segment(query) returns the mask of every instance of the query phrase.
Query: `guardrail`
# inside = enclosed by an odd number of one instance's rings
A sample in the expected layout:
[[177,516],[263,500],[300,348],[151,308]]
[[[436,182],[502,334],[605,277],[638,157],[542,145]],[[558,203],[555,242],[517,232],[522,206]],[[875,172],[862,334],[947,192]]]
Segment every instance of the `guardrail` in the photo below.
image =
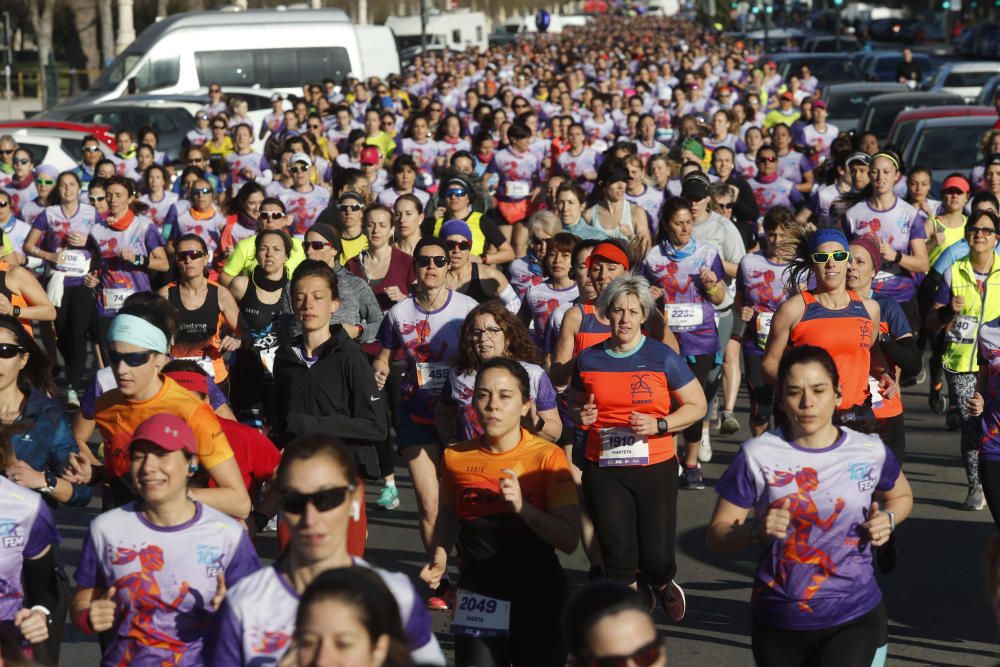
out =
[[[78,68],[56,67],[56,74],[58,89],[58,95],[60,99],[82,92],[100,74],[101,70],[94,68]],[[11,89],[13,95],[20,98],[34,97],[42,101],[44,90],[41,84],[41,71],[35,67],[15,70],[11,75]],[[5,85],[4,81],[0,80],[0,86]],[[0,79],[2,79],[2,71],[0,71]]]

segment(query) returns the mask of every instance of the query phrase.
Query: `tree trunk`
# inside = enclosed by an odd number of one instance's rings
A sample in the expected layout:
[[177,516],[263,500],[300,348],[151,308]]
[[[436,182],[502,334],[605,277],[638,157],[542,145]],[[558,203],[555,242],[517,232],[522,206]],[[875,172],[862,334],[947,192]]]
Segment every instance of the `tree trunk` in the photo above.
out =
[[169,12],[169,4],[170,0],[157,0],[157,10],[156,17],[161,18],[167,16]]
[[46,71],[45,67],[51,59],[53,51],[53,15],[55,0],[29,0],[29,16],[36,36],[39,59],[39,81],[42,91],[46,91]]
[[[85,67],[89,70],[96,70],[101,68],[101,56],[98,46],[98,34],[96,4],[93,0],[70,0],[69,4],[74,18],[74,27],[77,33],[80,44],[81,50],[85,58]],[[85,81],[89,84],[89,71],[86,76],[81,77],[81,84]]]
[[113,15],[112,0],[97,0],[98,9],[100,18],[101,48],[101,52],[102,66],[106,66],[115,57],[115,47],[114,49],[115,37]]

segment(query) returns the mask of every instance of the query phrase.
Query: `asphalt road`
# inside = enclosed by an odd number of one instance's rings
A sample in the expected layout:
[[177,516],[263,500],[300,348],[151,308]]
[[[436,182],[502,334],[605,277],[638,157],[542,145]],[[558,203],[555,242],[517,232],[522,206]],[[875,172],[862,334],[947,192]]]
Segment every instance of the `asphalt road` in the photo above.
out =
[[[898,530],[899,563],[894,573],[879,578],[890,616],[890,665],[994,666],[1000,659],[997,628],[985,587],[984,547],[996,532],[988,511],[964,512],[959,507],[965,496],[964,470],[960,467],[958,434],[944,430],[943,419],[928,411],[924,386],[904,390],[909,452],[904,467],[917,497],[913,514]],[[682,624],[673,625],[658,617],[668,642],[671,666],[753,665],[750,649],[750,589],[754,563],[749,552],[737,558],[721,558],[705,551],[703,534],[715,501],[715,493],[706,491],[680,491],[678,517],[678,581],[687,592],[688,612]],[[371,562],[415,576],[423,564],[412,487],[401,470],[402,506],[392,512],[369,512],[370,532],[367,557]],[[87,522],[97,510],[73,511],[63,509],[57,518],[70,571],[76,562]],[[68,626],[60,665],[67,667],[88,667],[99,663],[97,643]],[[745,427],[736,437],[714,437],[715,459],[704,467],[708,484],[718,479],[748,433]],[[577,587],[586,581],[586,562],[581,550],[563,560],[572,584]],[[446,614],[437,613],[436,625],[443,647],[450,649]],[[274,538],[261,539],[262,556],[269,559],[277,555]],[[745,422],[745,401],[740,400],[738,417]],[[372,508],[377,489],[368,489]]]

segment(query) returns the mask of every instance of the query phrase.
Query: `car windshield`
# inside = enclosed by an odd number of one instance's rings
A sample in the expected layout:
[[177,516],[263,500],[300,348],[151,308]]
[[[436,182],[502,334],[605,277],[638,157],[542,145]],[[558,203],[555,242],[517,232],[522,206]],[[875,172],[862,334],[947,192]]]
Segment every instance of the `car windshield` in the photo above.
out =
[[933,170],[944,170],[965,172],[971,169],[982,160],[979,150],[970,150],[970,146],[978,146],[984,132],[990,124],[974,124],[965,126],[939,127],[926,129],[919,137],[912,163],[925,166]]
[[996,74],[994,70],[985,71],[951,72],[945,80],[944,86],[949,87],[982,87],[990,78]]
[[874,133],[881,138],[885,137],[889,132],[896,117],[906,106],[893,104],[895,105],[889,105],[873,106],[867,120],[867,125],[866,130]]
[[834,94],[827,101],[828,114],[830,118],[859,118],[863,112],[868,100],[877,93],[873,92],[860,93],[856,92],[848,94]]
[[91,85],[89,89],[93,91],[110,91],[115,89],[126,77],[130,70],[134,67],[137,62],[143,58],[144,54],[135,52],[124,52],[115,58],[112,62]]
[[786,68],[785,77],[792,73],[798,73],[803,64],[809,64],[813,75],[820,81],[826,84],[861,80],[853,63],[848,59],[818,59],[813,61],[799,60],[789,62]]

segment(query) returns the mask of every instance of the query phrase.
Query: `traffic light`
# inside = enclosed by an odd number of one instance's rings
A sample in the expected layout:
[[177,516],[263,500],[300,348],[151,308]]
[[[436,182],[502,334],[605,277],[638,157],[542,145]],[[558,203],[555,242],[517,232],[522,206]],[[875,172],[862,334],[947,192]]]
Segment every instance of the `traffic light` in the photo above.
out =
[[943,10],[948,11],[946,10],[950,10],[951,6],[951,4],[949,0],[943,0],[942,5],[941,5]]
[[[751,12],[755,15],[759,13],[760,9],[760,8],[756,5],[751,8]],[[996,0],[998,4],[1000,4],[1000,0]]]
[[737,1],[733,1],[730,3],[732,11],[733,10],[736,10],[738,7],[739,3]]
[[844,0],[834,0],[834,3],[835,7],[839,8],[840,7],[843,5]]

